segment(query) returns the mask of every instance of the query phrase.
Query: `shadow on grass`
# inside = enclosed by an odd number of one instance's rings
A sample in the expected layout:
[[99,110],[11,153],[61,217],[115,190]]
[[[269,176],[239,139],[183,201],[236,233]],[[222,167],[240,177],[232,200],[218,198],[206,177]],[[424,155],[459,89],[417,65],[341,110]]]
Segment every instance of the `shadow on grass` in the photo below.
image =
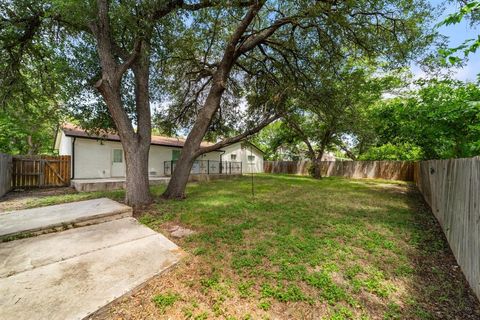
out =
[[[249,176],[232,181],[218,181],[189,187],[186,201],[158,203],[158,210],[169,214],[168,222],[184,224],[199,231],[197,235],[180,241],[181,246],[198,256],[198,267],[203,273],[192,276],[200,283],[208,283],[213,276],[216,284],[207,291],[193,284],[190,292],[210,302],[217,294],[213,288],[222,287],[227,296],[245,295],[245,284],[250,282],[249,295],[268,308],[265,313],[271,317],[297,317],[302,314],[310,314],[318,318],[345,319],[367,317],[390,319],[478,319],[478,302],[472,296],[445,243],[445,239],[432,215],[420,207],[418,195],[406,183],[381,180],[350,180],[342,178],[325,178],[319,181],[302,175],[254,175],[256,195],[253,199],[250,194],[251,182]],[[295,303],[296,312],[288,315],[275,313],[285,308],[284,303]],[[161,214],[156,221],[154,211],[150,217],[153,227],[161,230]],[[241,299],[250,308],[258,308]],[[237,293],[236,286],[243,288]]]

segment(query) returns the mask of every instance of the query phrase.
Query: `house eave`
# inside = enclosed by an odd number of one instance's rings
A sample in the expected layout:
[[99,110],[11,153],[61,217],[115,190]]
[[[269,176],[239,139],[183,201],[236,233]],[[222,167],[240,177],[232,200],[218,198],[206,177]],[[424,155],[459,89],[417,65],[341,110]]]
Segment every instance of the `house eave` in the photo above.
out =
[[[116,139],[105,138],[93,137],[89,137],[72,134],[65,133],[65,136],[80,139],[92,140],[101,141],[120,142],[122,142],[120,140]],[[177,146],[168,144],[154,143],[153,141],[150,145],[162,146],[172,148],[176,148],[183,149],[183,146]],[[220,149],[218,150],[210,151],[213,152],[224,152],[226,151]]]

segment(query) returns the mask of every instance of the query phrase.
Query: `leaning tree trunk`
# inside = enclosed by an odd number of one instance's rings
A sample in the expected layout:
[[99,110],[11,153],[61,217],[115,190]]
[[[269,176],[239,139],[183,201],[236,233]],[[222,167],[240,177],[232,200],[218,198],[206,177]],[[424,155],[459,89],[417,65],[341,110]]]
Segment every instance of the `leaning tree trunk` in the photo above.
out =
[[185,189],[188,182],[189,177],[191,169],[195,160],[195,158],[191,155],[187,155],[184,147],[180,158],[178,162],[177,162],[170,181],[166,190],[163,195],[164,198],[171,199],[185,199]]
[[244,34],[264,3],[264,1],[253,3],[233,33],[226,47],[221,60],[212,78],[212,84],[204,105],[200,111],[193,127],[186,140],[180,157],[168,186],[163,196],[168,199],[180,199],[185,197],[185,190],[190,172],[196,157],[202,154],[200,147],[201,142],[206,133],[214,115],[219,108],[222,95],[225,90],[228,77],[232,67],[236,60],[241,54],[253,49],[265,39],[272,35],[280,26],[284,25],[287,21],[273,25],[248,40],[242,40]]
[[188,181],[191,169],[196,158],[200,155],[199,151],[202,140],[209,127],[212,118],[220,104],[221,97],[225,88],[223,84],[225,79],[217,77],[208,95],[204,106],[201,110],[195,123],[185,142],[180,158],[177,162],[166,191],[163,193],[163,197],[167,199],[181,199],[185,198],[185,191]]

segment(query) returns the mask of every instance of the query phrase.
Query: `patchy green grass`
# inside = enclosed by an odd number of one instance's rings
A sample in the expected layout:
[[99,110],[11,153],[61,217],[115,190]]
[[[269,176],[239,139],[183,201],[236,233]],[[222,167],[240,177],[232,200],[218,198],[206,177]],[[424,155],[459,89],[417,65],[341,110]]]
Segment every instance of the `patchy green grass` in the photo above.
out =
[[164,313],[167,308],[173,305],[176,301],[180,299],[180,295],[172,293],[167,293],[165,294],[159,294],[155,296],[154,296],[152,300],[159,309],[161,313]]
[[[190,254],[176,269],[152,281],[134,297],[126,298],[112,306],[105,317],[109,319],[127,318],[134,319],[156,318],[161,319],[446,319],[476,319],[480,317],[478,303],[469,291],[445,241],[433,216],[426,210],[415,192],[410,192],[407,184],[399,182],[332,178],[317,180],[306,177],[279,175],[258,175],[254,177],[255,197],[251,192],[251,179],[247,177],[232,180],[188,185],[188,199],[181,201],[164,201],[160,199],[139,219],[142,223],[168,236],[167,228],[175,223],[197,231],[195,235],[175,241]],[[108,193],[75,194],[62,197],[36,200],[35,205],[42,205],[105,196],[118,200],[123,197],[123,191]],[[159,196],[165,187],[158,186],[151,188],[155,196]]]

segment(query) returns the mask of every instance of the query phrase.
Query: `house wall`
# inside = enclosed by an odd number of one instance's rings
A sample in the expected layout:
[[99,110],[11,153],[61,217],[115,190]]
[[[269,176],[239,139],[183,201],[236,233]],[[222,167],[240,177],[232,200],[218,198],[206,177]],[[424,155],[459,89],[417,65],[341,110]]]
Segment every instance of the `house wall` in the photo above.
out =
[[[250,147],[248,144],[242,147],[243,143],[239,142],[224,148],[225,152],[222,156],[223,161],[242,161],[242,173],[259,173],[263,172],[263,153],[254,147]],[[255,160],[253,162],[248,160],[249,155],[255,156]],[[231,155],[236,154],[236,160],[231,160]]]
[[[108,178],[112,177],[111,166],[112,168],[112,149],[123,149],[120,142],[93,140],[95,139],[86,139],[77,137],[75,141],[74,164],[73,163],[74,179],[95,178]],[[150,176],[164,176],[164,162],[172,160],[172,150],[177,150],[180,148],[152,145],[149,154],[149,164],[148,168]],[[62,135],[59,145],[59,155],[72,155],[72,138]],[[202,156],[198,159],[205,160],[213,160],[220,161],[220,156],[221,152],[215,151]]]
[[[179,148],[175,148],[162,146],[152,145],[150,149],[149,158],[149,174],[152,176],[164,176],[164,165],[165,161],[172,161],[172,150],[182,150]],[[220,152],[213,152],[202,155],[197,160],[211,160],[220,161]]]
[[112,154],[112,149],[122,149],[121,143],[106,141],[101,141],[86,139],[76,138],[74,146],[74,179],[83,178],[111,178]]
[[64,136],[66,135],[61,131],[60,130],[58,134],[61,135],[59,141],[58,149],[59,153],[59,155],[71,155],[72,153],[72,138],[70,137]]

